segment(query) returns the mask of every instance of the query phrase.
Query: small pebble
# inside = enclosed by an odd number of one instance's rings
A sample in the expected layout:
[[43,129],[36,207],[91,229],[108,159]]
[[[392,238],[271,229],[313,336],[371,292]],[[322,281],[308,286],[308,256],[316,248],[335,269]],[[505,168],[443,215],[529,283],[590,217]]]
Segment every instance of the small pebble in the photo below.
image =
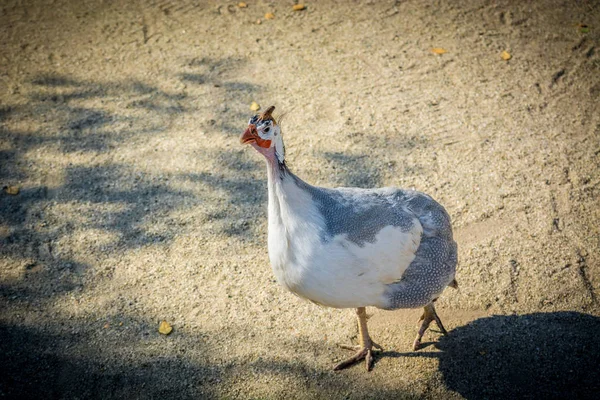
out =
[[10,195],[18,195],[20,191],[20,188],[17,186],[8,186],[4,188],[6,193]]

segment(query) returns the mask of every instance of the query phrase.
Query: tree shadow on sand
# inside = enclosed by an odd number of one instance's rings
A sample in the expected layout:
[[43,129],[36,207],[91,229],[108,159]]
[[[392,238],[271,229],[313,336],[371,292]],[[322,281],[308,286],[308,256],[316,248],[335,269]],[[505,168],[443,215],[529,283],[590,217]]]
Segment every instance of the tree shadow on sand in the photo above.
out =
[[441,337],[439,343],[433,344],[442,352],[383,353],[383,357],[434,357],[439,359],[439,367],[448,389],[458,392],[467,399],[522,399],[529,398],[558,399],[571,398],[588,399],[597,398],[600,388],[600,336],[600,318],[576,312],[554,312],[481,318],[451,331],[449,335]]
[[373,165],[374,160],[369,159],[367,155],[350,155],[339,152],[324,152],[323,155],[327,162],[332,163],[338,172],[341,185],[347,187],[373,188],[381,186],[382,182],[381,174],[378,168]]
[[[170,240],[174,234],[149,232],[144,222],[163,215],[166,211],[192,197],[189,193],[173,189],[164,181],[152,176],[140,175],[133,166],[113,162],[91,163],[84,165],[59,162],[63,157],[92,154],[105,154],[137,137],[147,138],[168,129],[171,116],[186,111],[181,105],[182,95],[166,92],[138,81],[125,80],[103,81],[80,80],[57,74],[41,74],[27,83],[27,103],[2,106],[0,113],[0,135],[4,149],[0,153],[1,185],[18,185],[22,187],[15,197],[0,192],[0,217],[5,227],[0,236],[0,256],[14,267],[19,264],[23,272],[17,277],[0,281],[0,295],[15,301],[34,301],[82,288],[84,271],[89,267],[70,247],[56,245],[77,231],[95,230],[117,238],[104,252],[120,248],[137,247]],[[61,185],[47,185],[44,176],[49,173],[64,177]]]
[[[0,255],[11,268],[20,272],[0,282],[0,295],[15,301],[38,300],[82,288],[84,271],[89,267],[69,245],[56,245],[72,237],[73,231],[85,235],[91,231],[111,238],[107,245],[96,246],[92,251],[104,254],[115,254],[125,249],[169,243],[176,235],[186,231],[179,222],[168,216],[174,210],[194,207],[203,203],[203,198],[192,191],[175,188],[179,175],[158,171],[154,173],[141,171],[133,165],[104,158],[96,163],[92,155],[108,155],[116,148],[168,131],[175,117],[194,109],[194,104],[183,91],[170,91],[135,80],[87,80],[59,74],[40,74],[24,84],[27,101],[23,103],[5,104],[0,107],[0,186],[19,185],[21,191],[15,196],[0,192],[0,219],[3,225],[0,234]],[[44,178],[49,169],[63,181],[49,186]],[[82,157],[93,159],[83,164],[76,163]],[[75,163],[54,162],[64,158]]]
[[[162,398],[192,399],[233,398],[350,398],[414,398],[402,388],[374,385],[364,372],[349,381],[347,376],[296,359],[292,362],[270,357],[259,357],[253,360],[239,359],[232,355],[226,362],[210,360],[206,354],[214,350],[201,333],[191,335],[177,331],[167,338],[158,334],[154,326],[142,321],[121,316],[117,319],[126,322],[123,327],[116,325],[101,329],[102,322],[85,322],[81,320],[55,321],[53,325],[40,328],[33,326],[14,326],[0,322],[0,351],[9,362],[0,363],[0,395],[7,398],[90,399],[139,399]],[[312,349],[322,349],[322,343],[301,341],[295,345],[308,346]],[[262,380],[264,386],[240,385],[241,381],[258,379]],[[110,336],[114,342],[109,347],[100,345],[102,336]],[[272,385],[266,384],[264,378],[285,383]],[[240,331],[240,327],[230,327],[232,331]]]
[[203,94],[210,93],[211,112],[214,117],[209,123],[211,129],[217,128],[219,132],[231,135],[237,135],[241,134],[243,126],[252,113],[248,108],[250,102],[257,98],[262,89],[259,85],[239,80],[236,71],[245,63],[244,59],[227,57],[223,58],[197,57],[190,59],[184,66],[186,70],[178,75],[180,80],[193,91],[199,89],[203,89]]
[[[20,326],[11,326],[0,323],[0,349],[4,357],[11,361],[0,364],[0,395],[7,398],[54,399],[96,398],[100,399],[193,398],[216,398],[210,386],[212,382],[220,380],[221,372],[217,369],[191,362],[181,355],[180,351],[158,356],[139,355],[134,362],[125,355],[137,350],[138,341],[129,339],[126,344],[116,343],[109,349],[101,349],[94,344],[94,331],[69,321],[75,332],[67,333]],[[154,329],[143,325],[139,329],[156,334]],[[114,362],[115,357],[122,360]]]
[[218,230],[228,236],[251,241],[257,240],[257,236],[253,228],[259,225],[259,220],[266,220],[266,182],[247,176],[242,173],[232,175],[219,172],[213,173],[199,173],[186,175],[185,180],[206,185],[212,191],[223,194],[223,198],[227,201],[219,202],[217,208],[202,210],[201,216],[205,222],[213,223]]

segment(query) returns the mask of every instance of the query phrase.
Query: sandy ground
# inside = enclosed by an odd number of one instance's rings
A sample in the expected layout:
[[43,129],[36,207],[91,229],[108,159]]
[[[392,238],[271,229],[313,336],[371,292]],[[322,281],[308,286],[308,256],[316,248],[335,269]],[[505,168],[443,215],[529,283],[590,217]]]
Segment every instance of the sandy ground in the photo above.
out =
[[[19,194],[0,193],[0,396],[7,398],[424,398],[593,398],[600,388],[600,45],[600,5],[594,1],[310,1],[304,11],[292,11],[293,2],[247,1],[248,8],[238,8],[235,2],[184,1],[4,1],[0,5],[0,186],[19,187]],[[437,308],[451,334],[426,333],[424,350],[410,351],[419,310],[383,311],[369,308],[371,336],[386,348],[369,374],[362,365],[334,374],[330,366],[348,355],[336,345],[358,340],[353,311],[322,308],[294,297],[276,284],[269,266],[266,245],[266,170],[260,156],[237,141],[249,118],[251,101],[287,112],[283,125],[290,168],[308,182],[324,186],[397,186],[429,192],[450,211],[459,248],[458,291],[446,290]],[[168,337],[157,332],[162,319],[175,328]],[[431,48],[444,48],[446,54],[433,54]],[[502,50],[513,56],[503,61]]]

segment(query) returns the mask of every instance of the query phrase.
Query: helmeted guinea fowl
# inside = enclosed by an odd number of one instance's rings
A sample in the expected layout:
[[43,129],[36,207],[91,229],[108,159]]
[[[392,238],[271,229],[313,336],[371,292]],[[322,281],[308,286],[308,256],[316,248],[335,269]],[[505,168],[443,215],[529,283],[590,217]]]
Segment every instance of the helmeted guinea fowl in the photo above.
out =
[[253,116],[240,139],[242,143],[251,145],[266,158],[268,174],[268,247],[271,264],[278,282],[293,293],[320,305],[337,308],[356,308],[361,342],[354,356],[334,367],[337,371],[365,358],[367,371],[373,367],[373,349],[382,349],[368,335],[365,306],[372,306],[387,310],[424,307],[421,323],[413,347],[418,350],[422,336],[432,321],[436,322],[442,333],[446,333],[433,304],[447,286],[456,286],[455,269],[457,262],[457,246],[453,239],[450,219],[443,207],[429,196],[416,191],[393,188],[366,189],[354,188],[322,188],[309,185],[290,172],[285,163],[284,146],[280,127],[272,116],[273,106],[261,114]]

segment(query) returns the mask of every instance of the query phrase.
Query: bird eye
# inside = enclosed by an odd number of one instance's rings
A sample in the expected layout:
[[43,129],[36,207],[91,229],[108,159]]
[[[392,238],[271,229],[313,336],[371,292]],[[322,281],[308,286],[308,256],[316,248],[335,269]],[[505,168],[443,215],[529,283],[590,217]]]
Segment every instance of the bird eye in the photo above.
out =
[[270,127],[267,126],[264,130],[265,133],[268,133],[270,131]]

